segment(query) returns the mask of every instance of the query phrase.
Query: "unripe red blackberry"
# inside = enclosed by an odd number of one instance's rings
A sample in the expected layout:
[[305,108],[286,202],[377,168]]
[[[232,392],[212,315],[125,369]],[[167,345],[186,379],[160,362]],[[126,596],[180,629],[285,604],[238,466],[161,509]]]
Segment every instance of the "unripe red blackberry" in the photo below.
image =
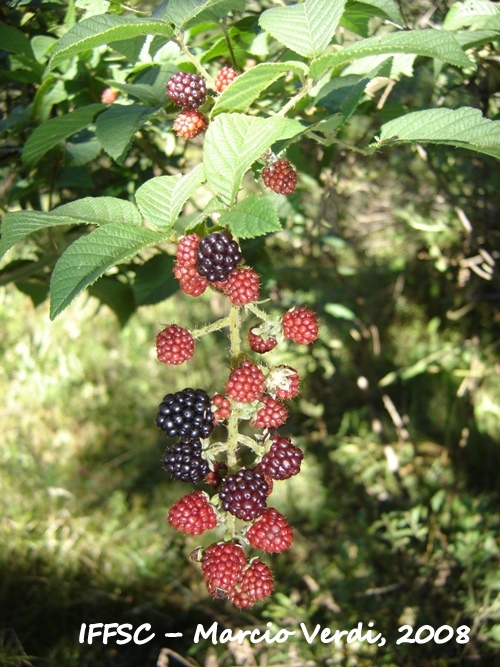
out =
[[271,336],[264,339],[263,337],[253,331],[257,327],[253,327],[249,330],[248,337],[249,345],[253,351],[258,353],[263,354],[275,348],[277,344],[277,339]]
[[280,553],[290,547],[293,539],[293,531],[283,515],[273,508],[267,508],[246,533],[246,536],[252,546],[268,553]]
[[205,102],[207,94],[206,82],[202,76],[191,73],[179,72],[171,76],[167,84],[167,92],[168,96],[172,102],[184,110],[197,108]]
[[173,475],[174,479],[187,483],[197,484],[204,479],[209,471],[209,467],[208,463],[203,457],[202,446],[201,441],[197,438],[181,438],[179,442],[169,448],[165,453],[162,460],[164,469]]
[[206,130],[208,123],[207,118],[199,111],[195,109],[189,109],[180,113],[173,124],[173,129],[177,134],[179,136],[186,139],[192,139],[194,138]]
[[240,600],[244,602],[244,607],[249,606],[248,603],[251,600],[257,601],[269,596],[273,592],[274,585],[272,573],[269,567],[259,559],[255,558],[250,564],[242,573],[235,586],[235,591],[231,597],[231,601],[238,606]]
[[250,403],[261,398],[264,392],[264,376],[261,370],[255,365],[248,361],[244,361],[239,367],[232,371],[225,387],[229,397],[239,402]]
[[224,293],[228,296],[230,301],[237,306],[242,306],[257,301],[260,295],[259,277],[253,269],[250,268],[234,269],[227,281],[221,283],[221,287]]
[[118,96],[118,91],[109,87],[107,87],[102,91],[101,96],[101,102],[104,104],[110,104],[114,103]]
[[187,388],[175,393],[167,394],[160,405],[156,419],[156,425],[170,437],[178,436],[188,438],[206,438],[213,432],[213,415],[211,409],[211,400],[203,389]]
[[285,338],[300,344],[309,344],[316,340],[318,336],[318,324],[316,314],[305,307],[294,307],[283,315],[282,322],[283,333]]
[[201,238],[198,234],[194,233],[185,236],[180,240],[177,248],[176,261],[174,268],[174,274],[179,281],[181,289],[186,293],[192,296],[196,297],[202,294],[208,286],[208,281],[202,276],[200,276],[196,268],[196,254]]
[[192,358],[194,351],[194,340],[190,332],[174,324],[162,330],[157,336],[156,341],[157,356],[158,360],[166,364],[175,365],[179,365]]
[[237,473],[226,476],[219,490],[219,496],[222,502],[222,506],[224,510],[245,521],[249,521],[261,515],[266,506],[266,502],[268,486],[265,480],[263,473],[253,468],[242,468]]
[[287,421],[288,413],[286,408],[283,404],[268,396],[264,396],[261,400],[264,404],[258,411],[253,422],[257,428],[263,428],[272,429],[277,428]]
[[219,93],[226,89],[230,84],[239,74],[232,68],[225,65],[216,75],[214,79],[214,85],[216,89]]
[[198,246],[196,256],[196,266],[199,274],[204,277],[210,282],[226,281],[242,259],[241,252],[238,245],[233,239],[232,235],[228,232],[214,232],[202,238]]
[[208,496],[203,492],[198,490],[180,499],[169,509],[168,521],[172,527],[179,531],[195,536],[200,535],[207,530],[213,529],[217,524],[217,515],[213,507],[209,502]]
[[276,193],[284,195],[292,194],[296,190],[297,174],[287,159],[279,159],[262,170],[262,177],[266,186],[272,189]]
[[262,472],[269,475],[276,480],[282,480],[287,479],[299,473],[303,456],[303,451],[293,445],[289,437],[282,437],[276,434],[272,438],[272,444],[269,452],[264,455],[261,461],[258,465],[258,469]]
[[215,598],[223,599],[228,597],[233,590],[235,583],[241,575],[247,561],[242,547],[234,543],[229,542],[227,543],[219,543],[209,546],[204,553],[201,566],[208,592]]

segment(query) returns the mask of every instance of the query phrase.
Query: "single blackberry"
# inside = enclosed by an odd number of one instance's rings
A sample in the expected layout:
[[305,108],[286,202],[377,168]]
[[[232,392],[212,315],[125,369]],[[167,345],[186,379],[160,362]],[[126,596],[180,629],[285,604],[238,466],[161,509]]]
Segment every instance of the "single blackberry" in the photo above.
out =
[[189,109],[180,113],[173,124],[173,129],[177,134],[179,136],[186,139],[192,139],[194,138],[206,130],[208,123],[207,118],[199,111],[195,109]]
[[230,301],[235,305],[240,306],[257,301],[260,294],[259,277],[254,270],[246,267],[241,269],[235,269],[230,276],[228,280],[221,284],[223,292],[228,296]]
[[241,253],[237,243],[233,240],[232,235],[228,232],[224,232],[220,233],[214,232],[201,239],[197,249],[196,264],[198,273],[210,282],[226,281],[242,259]]
[[175,393],[167,394],[160,405],[156,420],[156,425],[170,437],[195,438],[207,438],[212,432],[214,427],[213,420],[213,414],[211,410],[211,401],[206,392],[201,389],[188,388]]
[[262,170],[262,177],[264,181],[264,184],[278,194],[286,195],[291,194],[296,190],[297,174],[291,164],[285,159],[280,159]]
[[[231,597],[231,601],[235,602],[241,595],[243,601],[255,600],[253,601],[261,600],[270,595],[274,589],[273,575],[268,565],[262,562],[259,558],[255,558],[243,572],[239,578],[235,587],[235,592]],[[249,604],[244,604],[245,608]]]
[[305,307],[295,307],[283,314],[282,321],[283,336],[287,339],[300,344],[310,344],[318,338],[318,322],[316,314],[312,311]]
[[197,438],[192,439],[184,437],[177,443],[169,448],[165,453],[162,460],[164,469],[170,473],[176,479],[183,482],[197,484],[207,475],[210,469],[207,461],[203,458],[201,441]]
[[262,515],[251,527],[245,535],[252,546],[268,553],[280,553],[290,547],[293,539],[293,531],[283,515],[273,508],[267,508]]
[[272,444],[268,453],[264,455],[261,461],[258,465],[258,468],[261,472],[270,476],[276,480],[282,480],[287,479],[299,473],[304,453],[298,448],[293,445],[289,437],[282,437],[275,434],[272,438]]
[[206,82],[202,76],[191,73],[179,72],[171,76],[167,84],[167,94],[171,101],[178,106],[182,107],[183,110],[194,109],[200,106],[205,102],[207,94]]
[[247,561],[242,547],[232,542],[220,543],[210,545],[205,551],[202,560],[201,566],[208,591],[213,597],[221,599],[227,598],[232,591],[236,582],[241,575]]
[[275,429],[285,423],[288,416],[288,410],[283,404],[269,396],[265,396],[260,399],[263,405],[258,411],[253,421],[254,425],[259,428]]
[[232,371],[225,386],[226,391],[229,397],[236,401],[244,403],[250,403],[261,398],[264,393],[265,376],[260,369],[249,361],[243,361],[240,366]]
[[269,337],[265,338],[253,331],[258,327],[253,327],[249,330],[248,337],[249,345],[253,351],[258,353],[263,354],[275,348],[278,343],[276,338],[272,336],[267,336]]
[[216,89],[219,93],[226,89],[230,84],[239,74],[232,68],[228,66],[224,66],[216,75],[214,79],[214,85]]
[[194,353],[194,340],[189,331],[175,324],[164,329],[157,335],[156,344],[157,356],[158,360],[166,364],[175,365],[181,364],[191,359]]
[[172,527],[179,531],[192,535],[200,535],[207,530],[213,529],[217,524],[217,515],[213,507],[209,502],[208,496],[203,492],[198,490],[178,500],[171,508],[168,515],[168,521]]
[[225,477],[219,491],[219,496],[222,502],[222,506],[224,510],[245,521],[249,521],[261,515],[266,506],[266,502],[268,487],[263,473],[253,468],[242,468],[235,474],[229,475]]

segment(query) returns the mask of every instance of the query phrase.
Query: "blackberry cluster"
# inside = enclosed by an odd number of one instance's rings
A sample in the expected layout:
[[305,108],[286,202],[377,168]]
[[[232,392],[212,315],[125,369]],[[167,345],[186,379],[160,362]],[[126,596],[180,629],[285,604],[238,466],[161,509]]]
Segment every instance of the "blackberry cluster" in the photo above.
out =
[[261,515],[266,507],[266,502],[268,486],[263,474],[254,468],[241,468],[237,473],[226,476],[219,491],[219,496],[222,502],[222,506],[224,510],[245,521],[249,521]]
[[205,102],[207,94],[206,82],[202,76],[191,73],[179,72],[172,75],[167,83],[167,92],[168,96],[173,103],[185,110],[198,108]]
[[196,267],[199,274],[204,277],[210,282],[223,282],[227,280],[235,269],[237,265],[242,259],[242,255],[238,245],[233,239],[232,235],[228,232],[214,232],[201,239],[197,249],[196,260]]
[[177,443],[169,448],[165,453],[162,460],[164,469],[170,473],[175,479],[183,482],[197,484],[203,480],[209,471],[209,466],[207,461],[203,458],[202,451],[202,442],[197,438],[188,438],[184,437]]
[[214,427],[211,406],[211,400],[204,390],[187,388],[179,392],[167,394],[160,405],[156,419],[156,425],[170,437],[179,437],[188,439],[207,438],[212,432]]

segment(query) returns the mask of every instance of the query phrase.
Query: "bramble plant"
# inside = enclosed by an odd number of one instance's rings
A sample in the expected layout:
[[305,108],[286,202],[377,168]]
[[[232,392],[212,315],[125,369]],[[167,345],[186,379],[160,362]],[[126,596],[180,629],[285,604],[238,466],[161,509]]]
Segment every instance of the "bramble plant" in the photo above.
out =
[[[68,16],[62,36],[30,39],[20,27],[0,25],[0,41],[37,91],[26,118],[6,124],[12,136],[32,129],[22,147],[22,161],[32,180],[21,200],[23,209],[3,216],[0,256],[32,234],[33,254],[2,269],[2,280],[19,284],[35,279],[43,300],[50,274],[50,318],[55,318],[87,287],[125,322],[136,307],[168,296],[167,276],[173,272],[186,298],[199,296],[210,288],[227,296],[228,315],[190,332],[177,321],[157,334],[158,360],[176,366],[192,359],[198,338],[227,329],[229,376],[219,378],[221,391],[211,398],[201,387],[166,394],[155,421],[168,437],[179,439],[164,453],[163,466],[175,479],[192,484],[206,483],[213,493],[196,490],[177,501],[168,513],[170,525],[194,537],[223,525],[225,540],[195,552],[210,594],[246,609],[273,592],[271,569],[257,557],[247,558],[249,547],[278,554],[292,545],[292,531],[285,517],[267,503],[274,483],[298,474],[303,454],[288,436],[277,432],[289,416],[285,402],[299,394],[299,374],[293,367],[273,362],[273,350],[286,340],[302,345],[312,344],[319,335],[315,311],[299,302],[282,314],[266,311],[258,272],[244,262],[244,242],[281,231],[280,198],[307,194],[307,177],[288,154],[307,142],[369,155],[397,144],[443,144],[500,158],[500,121],[491,120],[472,107],[407,109],[400,105],[387,106],[386,118],[370,138],[350,132],[356,118],[383,109],[392,90],[409,77],[418,58],[432,59],[436,75],[448,68],[460,77],[472,74],[488,45],[499,36],[500,11],[493,3],[455,2],[440,27],[408,29],[398,3],[392,0],[307,0],[289,5],[238,0],[182,0],[162,3],[149,15],[107,3],[90,2],[81,21]],[[131,190],[95,197],[56,199],[54,181],[45,181],[43,162],[51,157],[59,170],[92,165],[102,150],[113,160],[112,169],[131,169]],[[94,81],[87,92],[62,95],[82,69]],[[147,157],[154,176],[143,180],[139,161],[128,163],[131,154]],[[46,192],[45,210],[33,210],[33,191],[38,185]],[[163,156],[176,153],[187,157],[172,168]],[[191,144],[199,150],[200,161],[192,167]],[[246,421],[253,435],[240,430]],[[98,13],[103,3],[110,13]]]

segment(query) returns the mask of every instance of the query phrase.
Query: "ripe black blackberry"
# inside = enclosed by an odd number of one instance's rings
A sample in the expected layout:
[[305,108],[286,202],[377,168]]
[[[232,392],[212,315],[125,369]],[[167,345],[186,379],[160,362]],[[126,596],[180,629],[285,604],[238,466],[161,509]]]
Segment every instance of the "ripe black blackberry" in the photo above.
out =
[[198,108],[205,102],[207,94],[206,83],[202,76],[192,73],[178,72],[171,76],[166,85],[168,96],[173,103],[185,110]]
[[261,515],[265,509],[267,496],[268,486],[263,473],[253,468],[242,468],[236,473],[225,477],[219,491],[219,496],[222,502],[222,506],[224,510],[245,521],[250,521]]
[[209,471],[209,463],[203,458],[201,441],[197,438],[192,439],[184,437],[177,443],[169,448],[165,453],[162,460],[164,469],[170,473],[176,479],[183,482],[196,484],[202,481]]
[[223,282],[227,280],[235,269],[237,265],[242,259],[240,248],[229,232],[214,232],[202,238],[197,248],[196,263],[197,270],[200,275],[205,277],[210,282]]
[[207,438],[214,429],[213,414],[211,410],[211,400],[204,390],[187,388],[179,392],[167,394],[160,405],[156,419],[156,425],[170,437],[192,438]]

